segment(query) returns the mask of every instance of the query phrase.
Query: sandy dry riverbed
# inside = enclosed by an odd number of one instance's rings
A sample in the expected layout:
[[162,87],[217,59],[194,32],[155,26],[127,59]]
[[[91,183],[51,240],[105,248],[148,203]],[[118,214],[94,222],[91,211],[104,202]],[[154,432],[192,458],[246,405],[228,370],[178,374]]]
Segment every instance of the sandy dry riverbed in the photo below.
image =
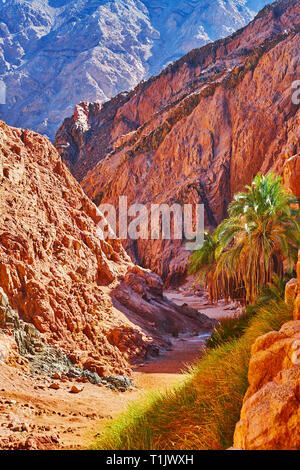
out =
[[[79,385],[74,379],[65,381],[50,379],[42,376],[34,380],[22,372],[8,367],[1,368],[0,377],[0,448],[16,447],[21,444],[30,448],[44,446],[51,448],[69,448],[78,449],[87,448],[94,440],[97,433],[111,419],[125,410],[128,404],[137,399],[148,390],[163,390],[181,380],[183,370],[201,356],[207,336],[174,339],[170,349],[153,361],[140,365],[134,369],[133,380],[138,389],[121,393],[87,383]],[[232,315],[234,307],[221,304],[217,307],[209,305],[205,299],[192,296],[185,296],[181,293],[169,291],[165,294],[176,303],[185,303],[200,310],[211,318],[219,318],[226,315]],[[73,385],[79,386],[83,390],[76,394],[71,394],[70,390]],[[57,383],[59,388],[55,390],[48,387],[53,383]],[[18,430],[12,432],[13,428]]]
[[185,303],[211,318],[218,319],[234,315],[238,311],[238,307],[236,303],[232,303],[226,304],[224,300],[219,301],[218,305],[212,305],[208,300],[206,295],[199,296],[193,295],[188,293],[186,294],[180,290],[169,290],[165,292],[165,296],[170,300],[179,305],[183,305]]

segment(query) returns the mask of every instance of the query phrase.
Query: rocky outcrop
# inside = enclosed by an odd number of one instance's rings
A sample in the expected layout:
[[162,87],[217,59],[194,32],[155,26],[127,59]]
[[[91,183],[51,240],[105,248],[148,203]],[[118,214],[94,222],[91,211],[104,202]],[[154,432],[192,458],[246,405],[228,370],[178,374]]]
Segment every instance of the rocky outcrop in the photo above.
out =
[[297,274],[297,278],[295,279],[291,279],[287,284],[285,290],[285,303],[293,309],[293,314],[294,320],[300,320],[300,250],[298,253],[298,261],[296,267]]
[[66,168],[57,152],[48,140],[31,131],[11,128],[1,121],[0,126],[0,286],[7,296],[11,306],[17,313],[17,318],[12,315],[8,316],[5,302],[0,307],[0,320],[2,328],[13,327],[19,331],[16,340],[21,345],[34,342],[39,354],[56,359],[55,350],[78,367],[104,376],[130,374],[130,365],[163,346],[174,329],[180,332],[186,332],[212,326],[212,322],[195,314],[193,319],[185,311],[163,298],[161,279],[156,275],[134,266],[118,240],[104,241],[99,236],[97,225],[102,216]]
[[271,332],[264,336],[259,338],[252,347],[248,378],[250,385],[243,404],[240,420],[236,427],[234,437],[234,447],[246,450],[298,450],[300,446],[300,409],[299,405],[300,393],[300,321],[293,321],[284,325],[279,332]]
[[0,107],[0,118],[14,126],[31,128],[52,138],[65,117],[69,116],[78,102],[85,100],[103,102],[120,92],[134,87],[142,80],[161,71],[163,67],[195,47],[199,47],[217,38],[226,36],[249,22],[260,8],[266,4],[266,0],[225,0],[212,3],[207,0],[181,0],[179,5],[177,0],[160,1],[146,0],[43,0],[25,1],[5,0],[0,2],[0,78],[4,80],[7,92],[6,105]]
[[[287,159],[284,164],[283,168],[283,172],[284,182],[287,188],[290,190],[300,199],[300,154],[295,155],[291,155],[290,158],[287,154]],[[295,145],[290,149],[292,154],[295,150]]]
[[298,288],[295,289],[294,294],[295,298],[294,309],[294,319],[296,320],[300,320],[300,252],[299,250],[298,257],[297,270]]
[[279,331],[273,331],[257,339],[252,347],[248,375],[249,388],[244,399],[240,420],[236,426],[234,437],[234,448],[246,450],[300,450],[300,434],[299,430],[300,416],[299,402],[300,398],[300,326],[297,296],[300,289],[300,273],[298,264],[298,279],[293,279],[286,285],[285,301],[289,308],[294,308],[294,316],[295,320],[285,324]]
[[285,291],[285,302],[289,307],[293,308],[294,306],[297,295],[298,287],[298,280],[296,279],[292,279],[286,284]]
[[29,365],[28,361],[19,354],[18,347],[13,337],[8,335],[0,333],[0,363],[4,364],[10,367],[15,367],[23,370],[27,372],[29,371]]
[[35,451],[48,450],[46,451],[52,450],[56,450],[59,446],[59,440],[57,436],[53,435],[54,436],[49,436],[33,437],[31,436],[26,439],[21,440],[17,437],[11,437],[8,439],[0,439],[0,448],[6,450],[14,451],[16,450],[29,451],[27,450]]
[[[194,50],[164,70],[160,75],[140,84],[135,90],[118,96],[103,106],[83,103],[77,106],[74,116],[66,120],[57,134],[55,144],[86,192],[95,203],[113,203],[117,208],[119,195],[126,195],[129,203],[204,203],[206,227],[214,227],[226,216],[228,204],[234,194],[251,181],[257,173],[272,170],[284,175],[286,183],[299,193],[299,155],[300,109],[292,100],[292,83],[300,77],[299,56],[299,2],[295,0],[279,1],[261,11],[252,23],[228,38]],[[131,256],[140,264],[155,271],[170,282],[183,277],[188,254],[183,248],[181,241],[148,241],[140,240],[136,243],[127,242],[126,246]]]

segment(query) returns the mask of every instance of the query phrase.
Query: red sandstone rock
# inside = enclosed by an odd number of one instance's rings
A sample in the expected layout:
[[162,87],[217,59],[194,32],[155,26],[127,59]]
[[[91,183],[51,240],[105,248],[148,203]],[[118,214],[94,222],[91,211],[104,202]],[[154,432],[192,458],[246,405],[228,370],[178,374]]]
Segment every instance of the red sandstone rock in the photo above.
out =
[[[285,174],[286,183],[297,193],[300,187],[299,148],[300,111],[298,106],[292,104],[292,82],[300,77],[299,44],[299,20],[300,6],[298,1],[288,0],[268,7],[247,27],[228,38],[195,50],[170,66],[157,77],[139,85],[134,91],[119,96],[102,106],[91,104],[80,105],[87,117],[88,131],[82,132],[76,124],[76,115],[65,121],[57,134],[55,144],[86,192],[96,203],[105,202],[118,206],[119,195],[128,195],[128,203],[204,203],[206,211],[206,227],[213,227],[223,219],[233,194],[249,183],[257,173],[272,170]],[[134,260],[171,281],[184,277],[188,253],[182,249],[182,242],[158,241],[151,242],[140,240],[136,245],[129,242],[125,245]]]
[[20,356],[17,345],[13,337],[0,332],[0,365],[2,363],[7,365],[11,367],[15,367],[24,371],[27,372],[29,371],[29,364],[26,358]]
[[[241,413],[241,418],[236,427],[234,437],[234,446],[246,450],[298,450],[300,445],[300,410],[299,406],[300,392],[300,320],[287,323],[278,331],[271,332],[257,339],[252,347],[248,375],[249,387],[245,397]],[[297,302],[296,298],[300,285],[300,273],[298,268],[298,279],[291,280],[286,286],[285,301],[291,308],[295,302],[295,318],[297,318]]]
[[241,413],[241,418],[236,427],[234,437],[234,447],[246,450],[292,450],[299,449],[300,443],[300,416],[299,399],[300,367],[294,356],[298,347],[298,358],[299,358],[300,332],[300,321],[293,321],[284,325],[279,332],[272,332],[258,339],[252,348],[248,377],[250,386],[245,397]]
[[75,394],[79,393],[83,391],[83,388],[80,388],[75,385],[73,385],[70,390],[70,393],[74,393]]
[[297,295],[295,299],[294,312],[294,320],[300,320],[300,250],[298,254],[297,272],[298,284]]
[[61,389],[60,388],[59,384],[55,383],[53,383],[49,385],[49,388],[55,390]]
[[[300,197],[300,154],[294,155],[287,159],[284,165],[283,170],[284,181],[287,188],[291,190],[299,199]],[[298,125],[299,127],[299,120]]]
[[55,372],[52,376],[53,379],[59,379],[60,380],[62,378],[60,374],[56,373]]
[[29,436],[25,440],[19,437],[4,439],[0,440],[0,448],[7,450],[57,450],[59,447],[59,439],[57,435],[48,436]]

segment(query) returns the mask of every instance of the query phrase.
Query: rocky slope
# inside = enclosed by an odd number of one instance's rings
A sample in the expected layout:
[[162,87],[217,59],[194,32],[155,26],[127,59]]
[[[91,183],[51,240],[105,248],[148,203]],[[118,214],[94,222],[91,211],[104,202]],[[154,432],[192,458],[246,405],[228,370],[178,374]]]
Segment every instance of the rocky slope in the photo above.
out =
[[0,286],[8,297],[7,301],[17,313],[8,315],[5,301],[0,307],[0,322],[2,327],[14,334],[20,350],[24,353],[40,354],[40,364],[45,357],[52,357],[54,362],[62,362],[68,369],[70,362],[80,368],[105,376],[130,373],[130,364],[141,360],[148,354],[157,354],[160,347],[166,344],[168,336],[212,326],[212,322],[194,310],[187,307],[177,307],[162,296],[162,281],[157,275],[133,265],[118,240],[107,242],[100,239],[97,224],[102,215],[84,193],[80,186],[66,168],[56,150],[48,140],[31,131],[11,128],[1,121],[0,131]]
[[[135,90],[119,95],[103,105],[82,103],[77,106],[74,115],[65,121],[57,134],[55,144],[76,177],[81,180],[84,191],[98,204],[102,202],[113,203],[117,208],[119,195],[126,195],[129,203],[204,203],[206,227],[213,227],[225,217],[228,204],[234,193],[250,182],[257,172],[272,170],[283,173],[287,184],[291,184],[299,193],[299,157],[300,109],[292,100],[292,83],[300,77],[299,54],[300,3],[296,0],[280,1],[265,7],[247,27],[227,38],[193,51],[165,69],[159,76],[139,85]],[[188,253],[182,248],[182,242],[140,241],[126,245],[134,259],[144,266],[150,268],[172,282],[183,274]]]
[[300,397],[300,336],[299,303],[294,300],[300,292],[300,254],[299,252],[298,273],[298,279],[290,282],[286,292],[286,302],[294,302],[295,306],[294,316],[295,320],[284,325],[279,332],[273,331],[258,339],[252,347],[248,374],[249,388],[245,397],[241,414],[241,418],[236,427],[234,437],[234,447],[245,450],[300,450],[300,435],[299,431],[300,415],[299,401]]
[[0,107],[0,117],[11,125],[30,128],[53,137],[62,120],[73,112],[74,105],[81,101],[104,101],[122,91],[136,86],[141,80],[161,71],[163,67],[193,48],[227,35],[248,23],[259,8],[266,4],[267,0],[217,0],[213,2],[206,0],[166,0],[160,1],[144,0],[0,0],[0,75],[7,87],[7,104]]

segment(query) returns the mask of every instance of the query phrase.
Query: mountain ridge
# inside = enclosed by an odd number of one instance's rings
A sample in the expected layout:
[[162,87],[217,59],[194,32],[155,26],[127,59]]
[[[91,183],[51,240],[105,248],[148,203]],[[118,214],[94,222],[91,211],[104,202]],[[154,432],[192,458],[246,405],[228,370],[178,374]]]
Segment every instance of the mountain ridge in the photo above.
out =
[[133,88],[142,80],[161,71],[169,62],[175,60],[194,47],[200,46],[221,36],[225,36],[249,22],[266,0],[232,0],[209,2],[205,0],[184,0],[179,4],[173,0],[159,2],[134,0],[84,0],[55,1],[51,0],[9,0],[0,2],[0,78],[5,82],[7,89],[6,106],[0,106],[0,117],[12,126],[31,128],[40,133],[46,133],[52,138],[64,118],[72,114],[75,105],[81,101],[106,101],[121,91]]

